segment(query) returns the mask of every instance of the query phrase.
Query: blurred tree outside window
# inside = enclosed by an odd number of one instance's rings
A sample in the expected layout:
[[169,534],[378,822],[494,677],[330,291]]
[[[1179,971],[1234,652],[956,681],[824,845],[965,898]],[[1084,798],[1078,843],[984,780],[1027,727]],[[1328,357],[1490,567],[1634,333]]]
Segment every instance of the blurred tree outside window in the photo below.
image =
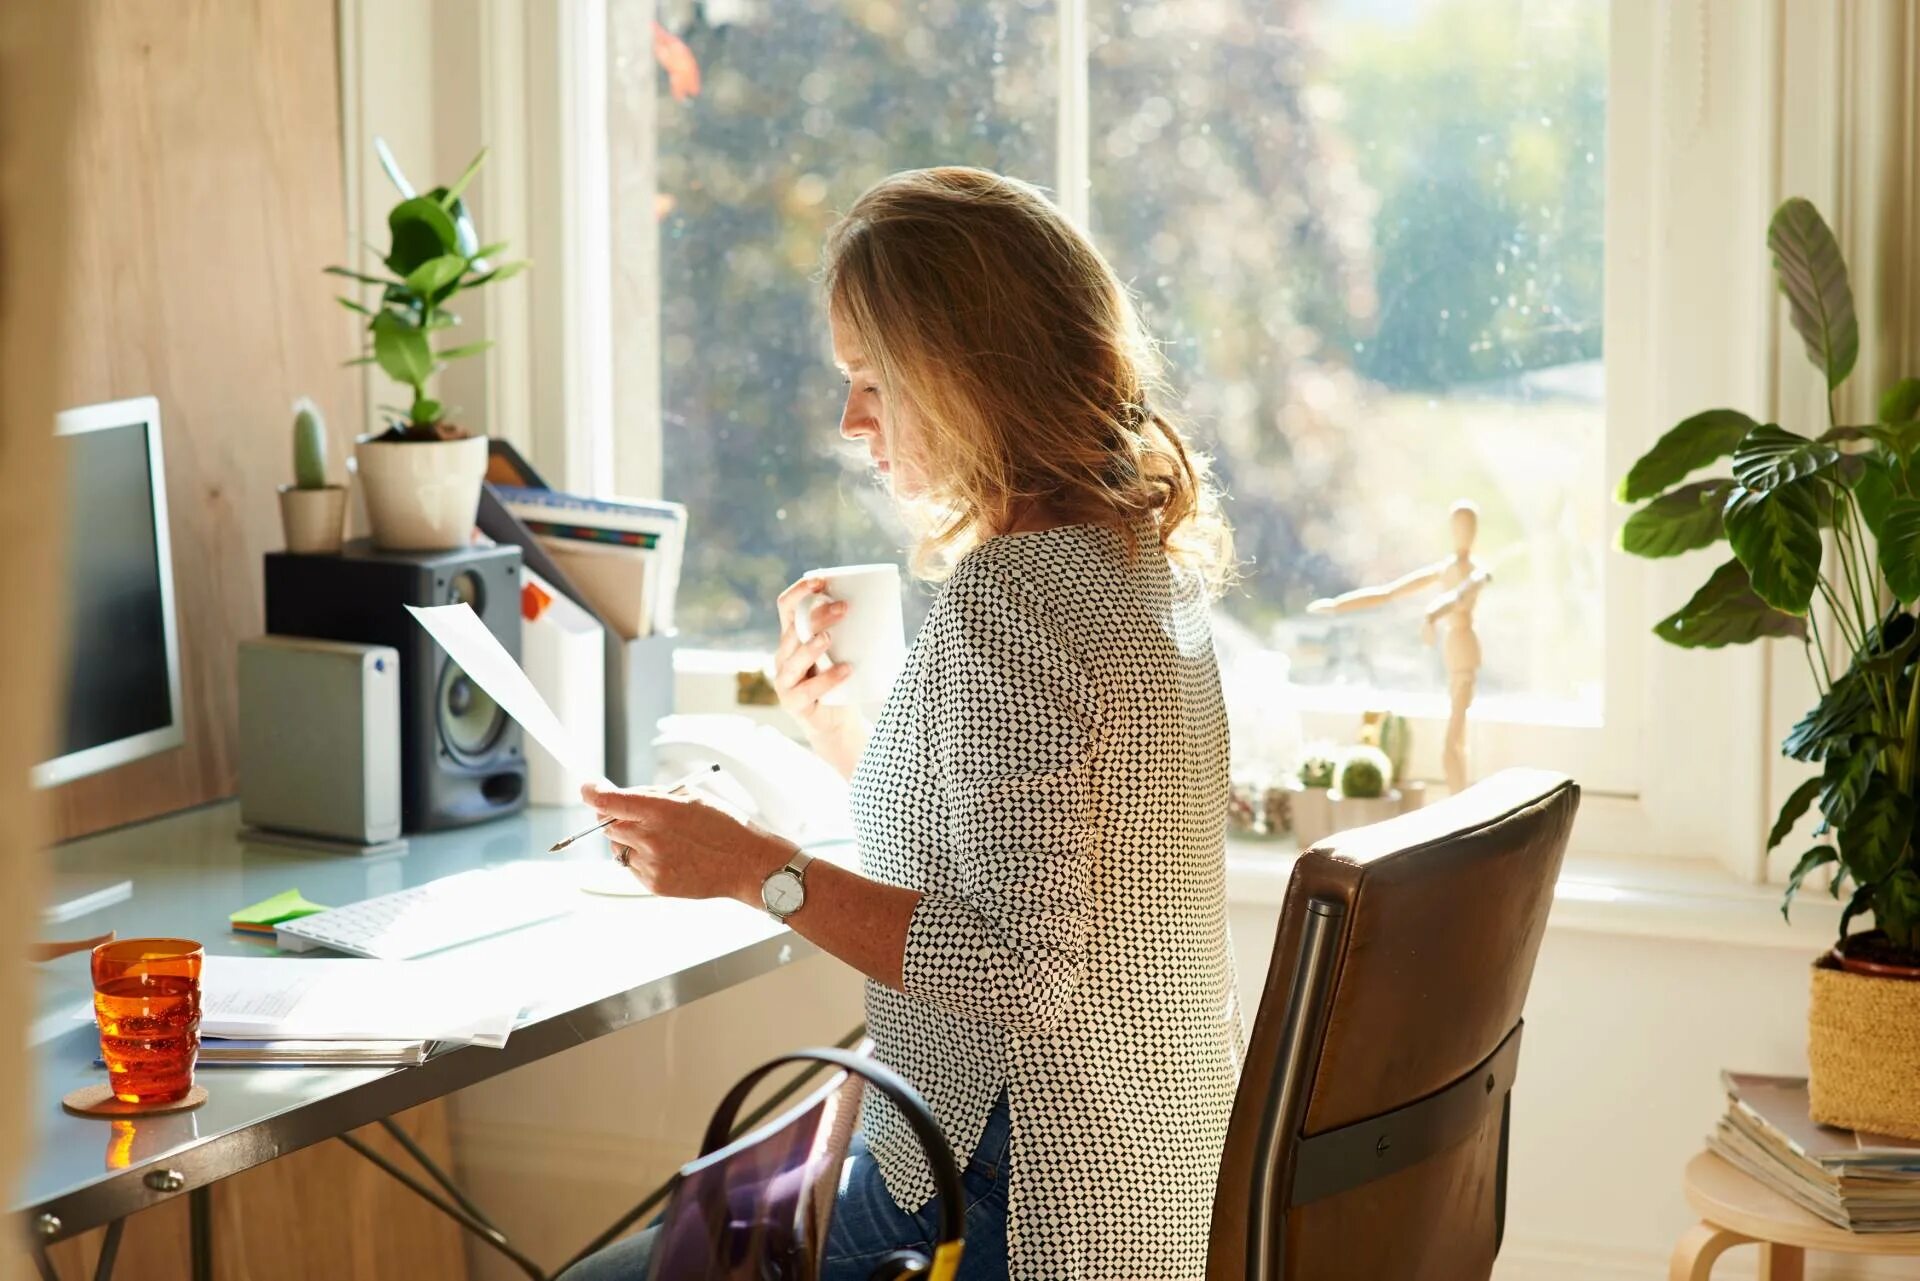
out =
[[[1479,555],[1495,574],[1475,617],[1486,655],[1479,708],[1515,719],[1597,724],[1602,682],[1603,433],[1602,298],[1607,10],[1599,0],[1087,0],[1090,232],[1138,298],[1167,359],[1175,406],[1226,482],[1245,578],[1217,613],[1222,646],[1271,647],[1289,655],[1296,684],[1421,699],[1444,688],[1437,657],[1420,643],[1419,601],[1359,616],[1308,618],[1308,599],[1391,578],[1448,552],[1447,507],[1464,496],[1482,507]],[[1059,45],[1054,0],[614,0],[653,21],[653,59],[615,62],[613,75],[654,78],[661,275],[659,333],[665,490],[693,513],[680,618],[690,644],[764,649],[774,637],[773,595],[812,565],[898,558],[904,538],[883,492],[836,433],[843,385],[831,365],[815,277],[823,233],[868,184],[899,168],[978,164],[1053,188],[1057,169]]]

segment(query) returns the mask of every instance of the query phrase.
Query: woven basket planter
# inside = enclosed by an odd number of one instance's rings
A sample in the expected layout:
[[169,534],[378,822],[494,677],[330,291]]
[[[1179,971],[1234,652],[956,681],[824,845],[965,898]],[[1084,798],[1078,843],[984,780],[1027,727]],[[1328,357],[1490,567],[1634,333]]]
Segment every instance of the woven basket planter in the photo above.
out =
[[1829,955],[1813,966],[1809,1016],[1810,1112],[1813,1119],[1824,1124],[1920,1140],[1920,981],[1855,974],[1842,970]]

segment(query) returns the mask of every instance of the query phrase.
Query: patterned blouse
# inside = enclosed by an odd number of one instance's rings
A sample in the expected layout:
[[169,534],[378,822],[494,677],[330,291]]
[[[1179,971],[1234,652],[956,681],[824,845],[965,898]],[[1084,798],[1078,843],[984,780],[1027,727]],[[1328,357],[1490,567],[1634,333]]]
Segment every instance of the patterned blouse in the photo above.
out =
[[[1144,523],[1137,557],[1114,529],[1083,524],[990,539],[967,554],[938,594],[853,777],[852,802],[864,871],[880,880],[922,891],[904,946],[904,993],[869,983],[866,1009],[878,1056],[923,1092],[963,1162],[1004,1086],[1011,1110],[1009,1251],[1013,1279],[1202,1277],[1212,1197],[1243,1046],[1223,894],[1228,737],[1204,589],[1195,575],[1171,564]],[[888,1106],[871,1095],[861,1123],[895,1202],[915,1211],[934,1191],[914,1135]]]

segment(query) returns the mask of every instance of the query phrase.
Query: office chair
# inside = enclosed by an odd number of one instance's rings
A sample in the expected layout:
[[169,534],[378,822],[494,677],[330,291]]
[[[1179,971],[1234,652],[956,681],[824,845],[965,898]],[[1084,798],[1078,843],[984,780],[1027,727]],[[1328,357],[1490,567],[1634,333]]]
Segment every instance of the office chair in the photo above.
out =
[[1509,1110],[1521,1039],[1521,1013],[1578,802],[1579,788],[1564,775],[1511,769],[1423,810],[1325,839],[1301,857],[1293,871],[1229,1129],[1213,1211],[1207,1275],[1211,1281],[1487,1281],[1504,1231]]
[[[903,1078],[863,1055],[840,1049],[810,1049],[779,1056],[746,1074],[718,1105],[702,1143],[701,1156],[681,1169],[672,1182],[650,1268],[654,1281],[813,1281],[818,1272],[839,1175],[855,1123],[863,1084],[879,1089],[900,1109],[925,1150],[935,1181],[939,1207],[939,1234],[932,1260],[910,1250],[891,1253],[871,1272],[872,1281],[950,1281],[958,1266],[965,1223],[965,1204],[959,1172],[944,1136],[923,1099]],[[786,1063],[819,1061],[842,1069],[826,1085],[780,1118],[729,1142],[735,1116],[759,1080]]]

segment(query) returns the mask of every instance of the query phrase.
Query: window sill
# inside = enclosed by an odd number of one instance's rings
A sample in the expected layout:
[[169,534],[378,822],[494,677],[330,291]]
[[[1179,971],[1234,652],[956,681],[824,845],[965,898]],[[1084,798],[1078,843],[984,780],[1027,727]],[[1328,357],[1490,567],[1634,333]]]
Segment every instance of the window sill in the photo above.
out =
[[[1552,929],[1794,950],[1811,956],[1826,949],[1836,936],[1840,905],[1815,887],[1799,895],[1791,924],[1780,919],[1780,886],[1741,883],[1711,860],[1637,860],[1570,856],[1563,865],[1548,926]],[[1280,907],[1297,853],[1291,842],[1229,839],[1227,847],[1226,890],[1230,907]]]
[[[1826,949],[1836,937],[1840,906],[1814,886],[1799,895],[1791,924],[1780,919],[1780,886],[1743,883],[1711,859],[1644,859],[1570,856],[1563,867],[1549,924],[1552,929],[1794,950],[1810,956]],[[678,707],[680,711],[731,712],[784,724],[777,709],[741,707],[734,701],[734,673],[762,665],[766,656],[753,653],[687,649],[676,653]],[[1297,852],[1291,840],[1228,839],[1226,888],[1230,907],[1280,907]]]

